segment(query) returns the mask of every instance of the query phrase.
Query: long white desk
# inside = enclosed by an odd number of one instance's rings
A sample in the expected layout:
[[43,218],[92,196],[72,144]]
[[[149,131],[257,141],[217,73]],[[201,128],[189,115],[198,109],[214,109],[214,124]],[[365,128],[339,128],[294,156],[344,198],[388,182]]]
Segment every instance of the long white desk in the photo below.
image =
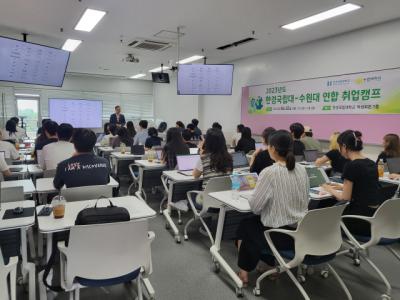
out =
[[4,212],[9,209],[13,209],[17,207],[22,207],[26,208],[35,207],[35,202],[30,200],[22,201],[1,203],[0,218],[0,231],[10,230],[15,229],[20,229],[21,247],[21,256],[22,260],[21,265],[21,269],[24,283],[28,282],[27,281],[27,276],[29,275],[29,300],[35,300],[36,296],[35,269],[35,265],[32,263],[28,263],[27,252],[27,230],[35,224],[35,213],[31,216],[27,217],[15,218],[11,219],[3,220]]
[[[69,230],[70,228],[74,226],[77,215],[83,209],[89,207],[93,207],[96,203],[97,200],[82,200],[84,201],[67,202],[65,208],[65,213],[64,218],[58,219],[54,218],[53,213],[49,216],[37,216],[39,232],[46,235],[47,240],[46,261],[49,259],[52,251],[53,233]],[[124,197],[110,198],[113,204],[117,206],[126,208],[130,215],[131,220],[143,220],[155,217],[157,213],[152,209],[143,201],[133,196],[126,196]],[[102,199],[98,201],[98,207],[101,207],[109,205],[108,199]],[[42,292],[44,288],[42,284],[40,284],[40,299],[45,299],[44,293]],[[37,214],[43,207],[43,205],[36,207]],[[39,274],[39,278],[42,278],[43,271]],[[51,273],[47,280],[51,280]]]
[[[48,177],[50,178],[38,178],[36,181],[36,192],[39,194],[45,194],[57,192],[57,189],[54,187],[53,182],[54,178],[52,177]],[[119,186],[119,184],[114,178],[110,176],[110,181],[108,184],[108,185],[113,187],[114,188]]]
[[[144,170],[154,170],[163,169],[167,166],[164,164],[157,160],[152,160],[154,161],[150,162],[147,160],[141,159],[143,160],[135,160],[135,164],[138,168],[138,178],[134,179],[135,180],[136,180],[138,186],[138,190],[139,194],[144,193],[142,190],[143,184],[143,176]],[[134,183],[131,183],[133,184],[129,187],[128,192],[128,194],[130,190]]]
[[16,187],[22,186],[23,188],[24,194],[32,194],[36,192],[36,189],[31,179],[24,179],[22,180],[17,180],[5,181],[1,182],[1,188]]
[[389,176],[389,173],[385,173],[384,176],[379,178],[379,181],[392,184],[399,185],[400,185],[400,178],[398,179],[391,179],[387,176]]

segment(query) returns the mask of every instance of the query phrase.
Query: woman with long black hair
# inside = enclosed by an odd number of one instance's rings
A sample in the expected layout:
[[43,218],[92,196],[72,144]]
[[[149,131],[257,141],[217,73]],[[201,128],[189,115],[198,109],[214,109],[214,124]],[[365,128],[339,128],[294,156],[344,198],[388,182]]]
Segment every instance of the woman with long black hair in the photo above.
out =
[[186,155],[190,154],[189,148],[185,143],[182,137],[181,132],[179,128],[173,127],[175,128],[169,128],[167,132],[166,139],[166,144],[163,149],[162,160],[166,165],[168,169],[175,169],[177,162],[176,155]]

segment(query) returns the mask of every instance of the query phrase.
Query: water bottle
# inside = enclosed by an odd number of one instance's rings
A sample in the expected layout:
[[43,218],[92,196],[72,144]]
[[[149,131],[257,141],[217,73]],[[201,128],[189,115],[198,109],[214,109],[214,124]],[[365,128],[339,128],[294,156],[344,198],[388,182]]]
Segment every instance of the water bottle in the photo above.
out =
[[240,196],[239,193],[241,184],[240,183],[240,179],[238,174],[234,173],[232,177],[231,176],[231,180],[232,186],[231,184],[232,190],[232,196],[233,200],[238,200]]
[[126,150],[126,145],[124,143],[120,143],[121,154],[125,154]]

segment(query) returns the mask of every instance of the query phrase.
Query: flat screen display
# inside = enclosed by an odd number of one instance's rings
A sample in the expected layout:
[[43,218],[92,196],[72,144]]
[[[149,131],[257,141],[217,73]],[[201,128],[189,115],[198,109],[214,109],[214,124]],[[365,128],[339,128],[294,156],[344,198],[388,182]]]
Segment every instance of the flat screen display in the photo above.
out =
[[49,99],[49,116],[51,120],[55,121],[59,124],[63,123],[67,123],[71,124],[75,128],[102,128],[102,100],[76,99],[54,99]]
[[152,81],[156,83],[170,83],[169,74],[167,73],[152,73]]
[[177,95],[232,95],[233,71],[233,65],[229,64],[221,65],[209,65],[197,64],[187,65],[179,65],[177,85]]
[[65,74],[69,59],[70,53],[63,50],[36,44],[21,41],[3,37],[0,37],[0,81],[6,81],[40,85],[62,87]]

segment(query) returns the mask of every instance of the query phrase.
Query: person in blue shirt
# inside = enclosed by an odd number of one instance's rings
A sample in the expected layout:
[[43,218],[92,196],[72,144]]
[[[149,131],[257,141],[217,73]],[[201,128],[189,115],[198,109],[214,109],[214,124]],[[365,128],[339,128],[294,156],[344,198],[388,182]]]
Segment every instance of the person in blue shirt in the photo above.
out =
[[121,114],[121,108],[118,104],[116,107],[115,105],[115,113],[113,114],[111,114],[109,123],[118,126],[124,126],[126,123],[125,118],[123,114]]
[[148,125],[148,121],[146,120],[141,120],[139,123],[139,130],[135,136],[134,139],[133,145],[145,145],[147,139],[149,135],[148,134],[148,128],[147,130]]
[[145,148],[150,149],[155,146],[161,146],[162,138],[158,137],[158,133],[156,128],[152,127],[151,126],[148,130],[148,137],[146,140],[145,144]]

